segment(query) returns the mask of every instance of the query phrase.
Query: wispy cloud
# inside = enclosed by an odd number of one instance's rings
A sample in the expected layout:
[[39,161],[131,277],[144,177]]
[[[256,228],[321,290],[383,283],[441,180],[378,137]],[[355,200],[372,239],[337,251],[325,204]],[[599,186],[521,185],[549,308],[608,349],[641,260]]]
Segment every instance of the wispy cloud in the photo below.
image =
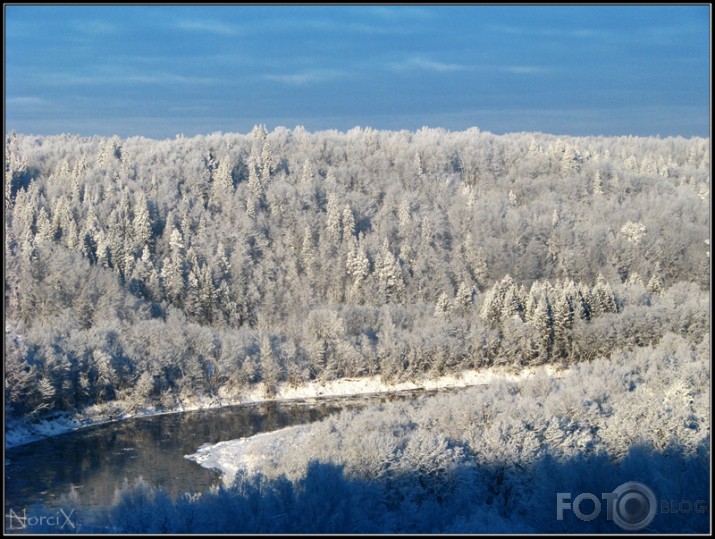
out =
[[559,39],[601,40],[610,44],[636,42],[640,44],[649,43],[657,45],[672,45],[700,30],[708,31],[706,23],[701,27],[685,24],[669,26],[646,26],[634,28],[628,32],[618,32],[601,28],[574,27],[570,28],[538,28],[527,26],[491,25],[486,28],[491,31],[504,34]]
[[326,82],[344,77],[348,74],[344,71],[336,70],[307,70],[301,72],[286,74],[267,74],[263,76],[264,79],[285,84],[294,85],[302,85]]
[[550,69],[540,66],[525,66],[514,65],[510,66],[505,66],[498,68],[500,71],[508,73],[521,75],[538,74],[542,74],[547,73]]
[[11,107],[34,108],[42,107],[50,105],[50,102],[44,99],[32,96],[17,96],[15,97],[10,97],[6,98],[6,106]]
[[244,28],[241,33],[254,35],[259,34],[271,33],[280,31],[302,33],[325,32],[333,34],[341,34],[347,32],[358,34],[389,35],[405,35],[419,31],[412,25],[407,25],[383,18],[370,19],[354,17],[350,18],[340,19],[274,19]]
[[152,85],[171,84],[204,85],[216,84],[218,79],[207,77],[188,76],[166,73],[156,73],[148,75],[138,73],[120,74],[99,74],[75,76],[65,73],[45,74],[40,81],[48,84],[68,86],[72,86],[131,83]]
[[368,15],[385,20],[404,20],[408,18],[415,19],[428,19],[433,17],[434,12],[417,6],[408,6],[398,5],[396,6],[374,6],[354,7],[352,11],[356,14]]
[[439,73],[472,72],[479,72],[483,74],[496,73],[507,73],[519,75],[531,75],[549,73],[551,69],[543,66],[529,65],[510,65],[502,66],[496,65],[474,64],[452,63],[437,61],[421,57],[412,57],[401,62],[389,63],[387,66],[390,70],[399,72],[408,71],[429,71]]
[[144,84],[159,84],[172,83],[196,85],[207,85],[216,83],[218,80],[214,78],[206,77],[186,76],[170,74],[160,74],[156,75],[134,75],[126,77],[119,77],[119,80]]
[[466,71],[474,69],[470,66],[462,64],[441,62],[423,58],[417,57],[413,58],[410,58],[401,62],[390,64],[390,68],[395,71],[401,71],[418,70],[438,72],[453,72]]
[[105,36],[111,34],[115,34],[120,31],[120,27],[112,23],[102,20],[82,19],[84,20],[77,20],[72,22],[71,25],[74,31],[82,34],[94,36]]
[[641,42],[645,41],[657,45],[672,45],[682,41],[687,36],[691,36],[700,31],[707,32],[707,25],[706,23],[699,27],[694,25],[655,26],[635,29],[629,36],[624,36]]
[[356,33],[380,35],[403,35],[411,33],[414,33],[415,30],[410,29],[403,26],[390,25],[382,26],[374,24],[357,23],[348,24],[344,29]]
[[605,38],[612,34],[609,32],[588,28],[536,28],[528,26],[491,25],[487,29],[500,33],[524,36],[531,36],[557,38],[580,38],[587,39],[601,37]]
[[175,25],[175,28],[185,31],[214,34],[226,36],[231,35],[237,35],[239,28],[220,21],[210,20],[201,20],[187,19],[178,21]]

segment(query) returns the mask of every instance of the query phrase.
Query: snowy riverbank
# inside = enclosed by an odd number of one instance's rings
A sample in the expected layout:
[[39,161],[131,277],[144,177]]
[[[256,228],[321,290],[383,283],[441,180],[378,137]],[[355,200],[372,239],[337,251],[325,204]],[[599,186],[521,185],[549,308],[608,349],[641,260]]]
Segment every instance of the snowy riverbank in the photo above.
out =
[[162,414],[211,409],[227,406],[268,402],[288,402],[301,399],[327,398],[398,392],[422,389],[426,390],[459,388],[489,384],[496,380],[518,381],[530,376],[539,371],[553,375],[557,371],[549,365],[536,368],[528,368],[519,373],[514,373],[502,368],[492,368],[477,370],[468,370],[435,378],[389,384],[382,381],[379,376],[343,379],[328,381],[313,381],[301,386],[295,387],[286,383],[279,385],[274,397],[267,399],[265,387],[260,383],[239,395],[227,395],[220,391],[218,397],[199,399],[181,404],[170,410],[158,410],[151,408],[144,408],[132,413],[122,410],[120,402],[108,412],[107,406],[91,408],[77,415],[62,415],[35,423],[21,422],[10,422],[6,423],[5,440],[6,449],[91,426],[137,417],[145,417]]
[[258,434],[250,437],[220,442],[216,444],[205,444],[198,448],[196,453],[184,457],[205,468],[219,472],[223,481],[227,486],[232,484],[239,470],[243,470],[249,473],[260,471],[261,467],[270,463],[274,464],[281,460],[286,451],[301,445],[301,441],[308,433],[309,427],[305,425],[298,425],[271,432]]
[[[287,451],[301,445],[303,440],[310,433],[310,426],[298,425],[275,431],[238,439],[200,446],[195,453],[184,457],[208,469],[219,472],[225,484],[231,485],[240,469],[248,473],[254,473],[279,462]],[[312,384],[282,393],[294,399],[314,397],[355,395],[414,390],[415,389],[436,389],[463,388],[489,384],[498,380],[516,382],[532,377],[537,372],[548,376],[557,377],[563,376],[550,366],[527,369],[517,374],[494,368],[480,371],[464,371],[457,376],[451,375],[419,382],[407,382],[387,386],[379,381],[379,377],[339,380],[325,384]]]

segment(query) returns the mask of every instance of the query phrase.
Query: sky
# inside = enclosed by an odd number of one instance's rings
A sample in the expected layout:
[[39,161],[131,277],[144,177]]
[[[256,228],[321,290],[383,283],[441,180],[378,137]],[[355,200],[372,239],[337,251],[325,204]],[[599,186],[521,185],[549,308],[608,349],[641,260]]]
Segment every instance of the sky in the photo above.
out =
[[5,5],[5,129],[27,134],[140,135],[158,139],[221,132],[248,132],[256,124],[293,128],[300,125],[311,131],[333,129],[345,131],[357,126],[396,130],[416,130],[424,126],[458,130],[474,127],[495,133],[530,131],[567,135],[710,136],[710,6],[511,6],[457,5],[247,6],[214,5],[57,6]]

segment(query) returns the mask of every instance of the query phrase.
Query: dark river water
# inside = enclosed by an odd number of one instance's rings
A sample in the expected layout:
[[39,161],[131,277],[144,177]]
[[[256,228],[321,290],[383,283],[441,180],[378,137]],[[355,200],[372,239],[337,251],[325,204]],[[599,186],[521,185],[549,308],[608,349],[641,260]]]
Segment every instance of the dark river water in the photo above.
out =
[[5,483],[5,523],[7,532],[9,514],[20,515],[22,510],[53,515],[61,508],[74,508],[76,515],[112,505],[117,490],[125,484],[133,484],[141,478],[150,485],[161,487],[173,497],[184,492],[200,492],[219,483],[219,475],[183,458],[204,444],[245,437],[294,425],[313,422],[344,409],[352,409],[387,400],[412,398],[433,393],[421,391],[337,399],[232,406],[208,410],[177,413],[130,419],[91,427],[17,447],[6,452]]

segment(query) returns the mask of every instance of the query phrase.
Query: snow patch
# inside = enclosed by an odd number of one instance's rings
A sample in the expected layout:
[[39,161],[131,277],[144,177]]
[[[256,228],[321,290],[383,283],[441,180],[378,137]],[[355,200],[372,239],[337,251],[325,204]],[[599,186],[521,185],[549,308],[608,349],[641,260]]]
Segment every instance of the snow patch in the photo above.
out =
[[[279,386],[274,400],[286,400],[361,395],[405,391],[422,389],[426,390],[460,388],[490,384],[497,380],[517,382],[531,376],[537,372],[541,372],[553,376],[557,370],[548,365],[539,367],[529,367],[518,373],[514,373],[508,370],[495,367],[481,370],[468,370],[431,379],[413,380],[395,383],[386,383],[381,380],[379,375],[369,377],[349,378],[327,381],[313,381],[295,388],[285,383]],[[252,390],[245,394],[245,402],[259,402],[265,399],[265,390],[262,384],[257,384]]]
[[261,467],[271,462],[276,463],[282,459],[286,451],[301,445],[304,438],[309,432],[309,427],[304,425],[298,425],[267,433],[262,433],[249,437],[200,446],[194,454],[186,455],[186,459],[193,461],[205,468],[221,473],[222,480],[227,486],[233,483],[237,474],[241,470],[249,474],[260,471]]

